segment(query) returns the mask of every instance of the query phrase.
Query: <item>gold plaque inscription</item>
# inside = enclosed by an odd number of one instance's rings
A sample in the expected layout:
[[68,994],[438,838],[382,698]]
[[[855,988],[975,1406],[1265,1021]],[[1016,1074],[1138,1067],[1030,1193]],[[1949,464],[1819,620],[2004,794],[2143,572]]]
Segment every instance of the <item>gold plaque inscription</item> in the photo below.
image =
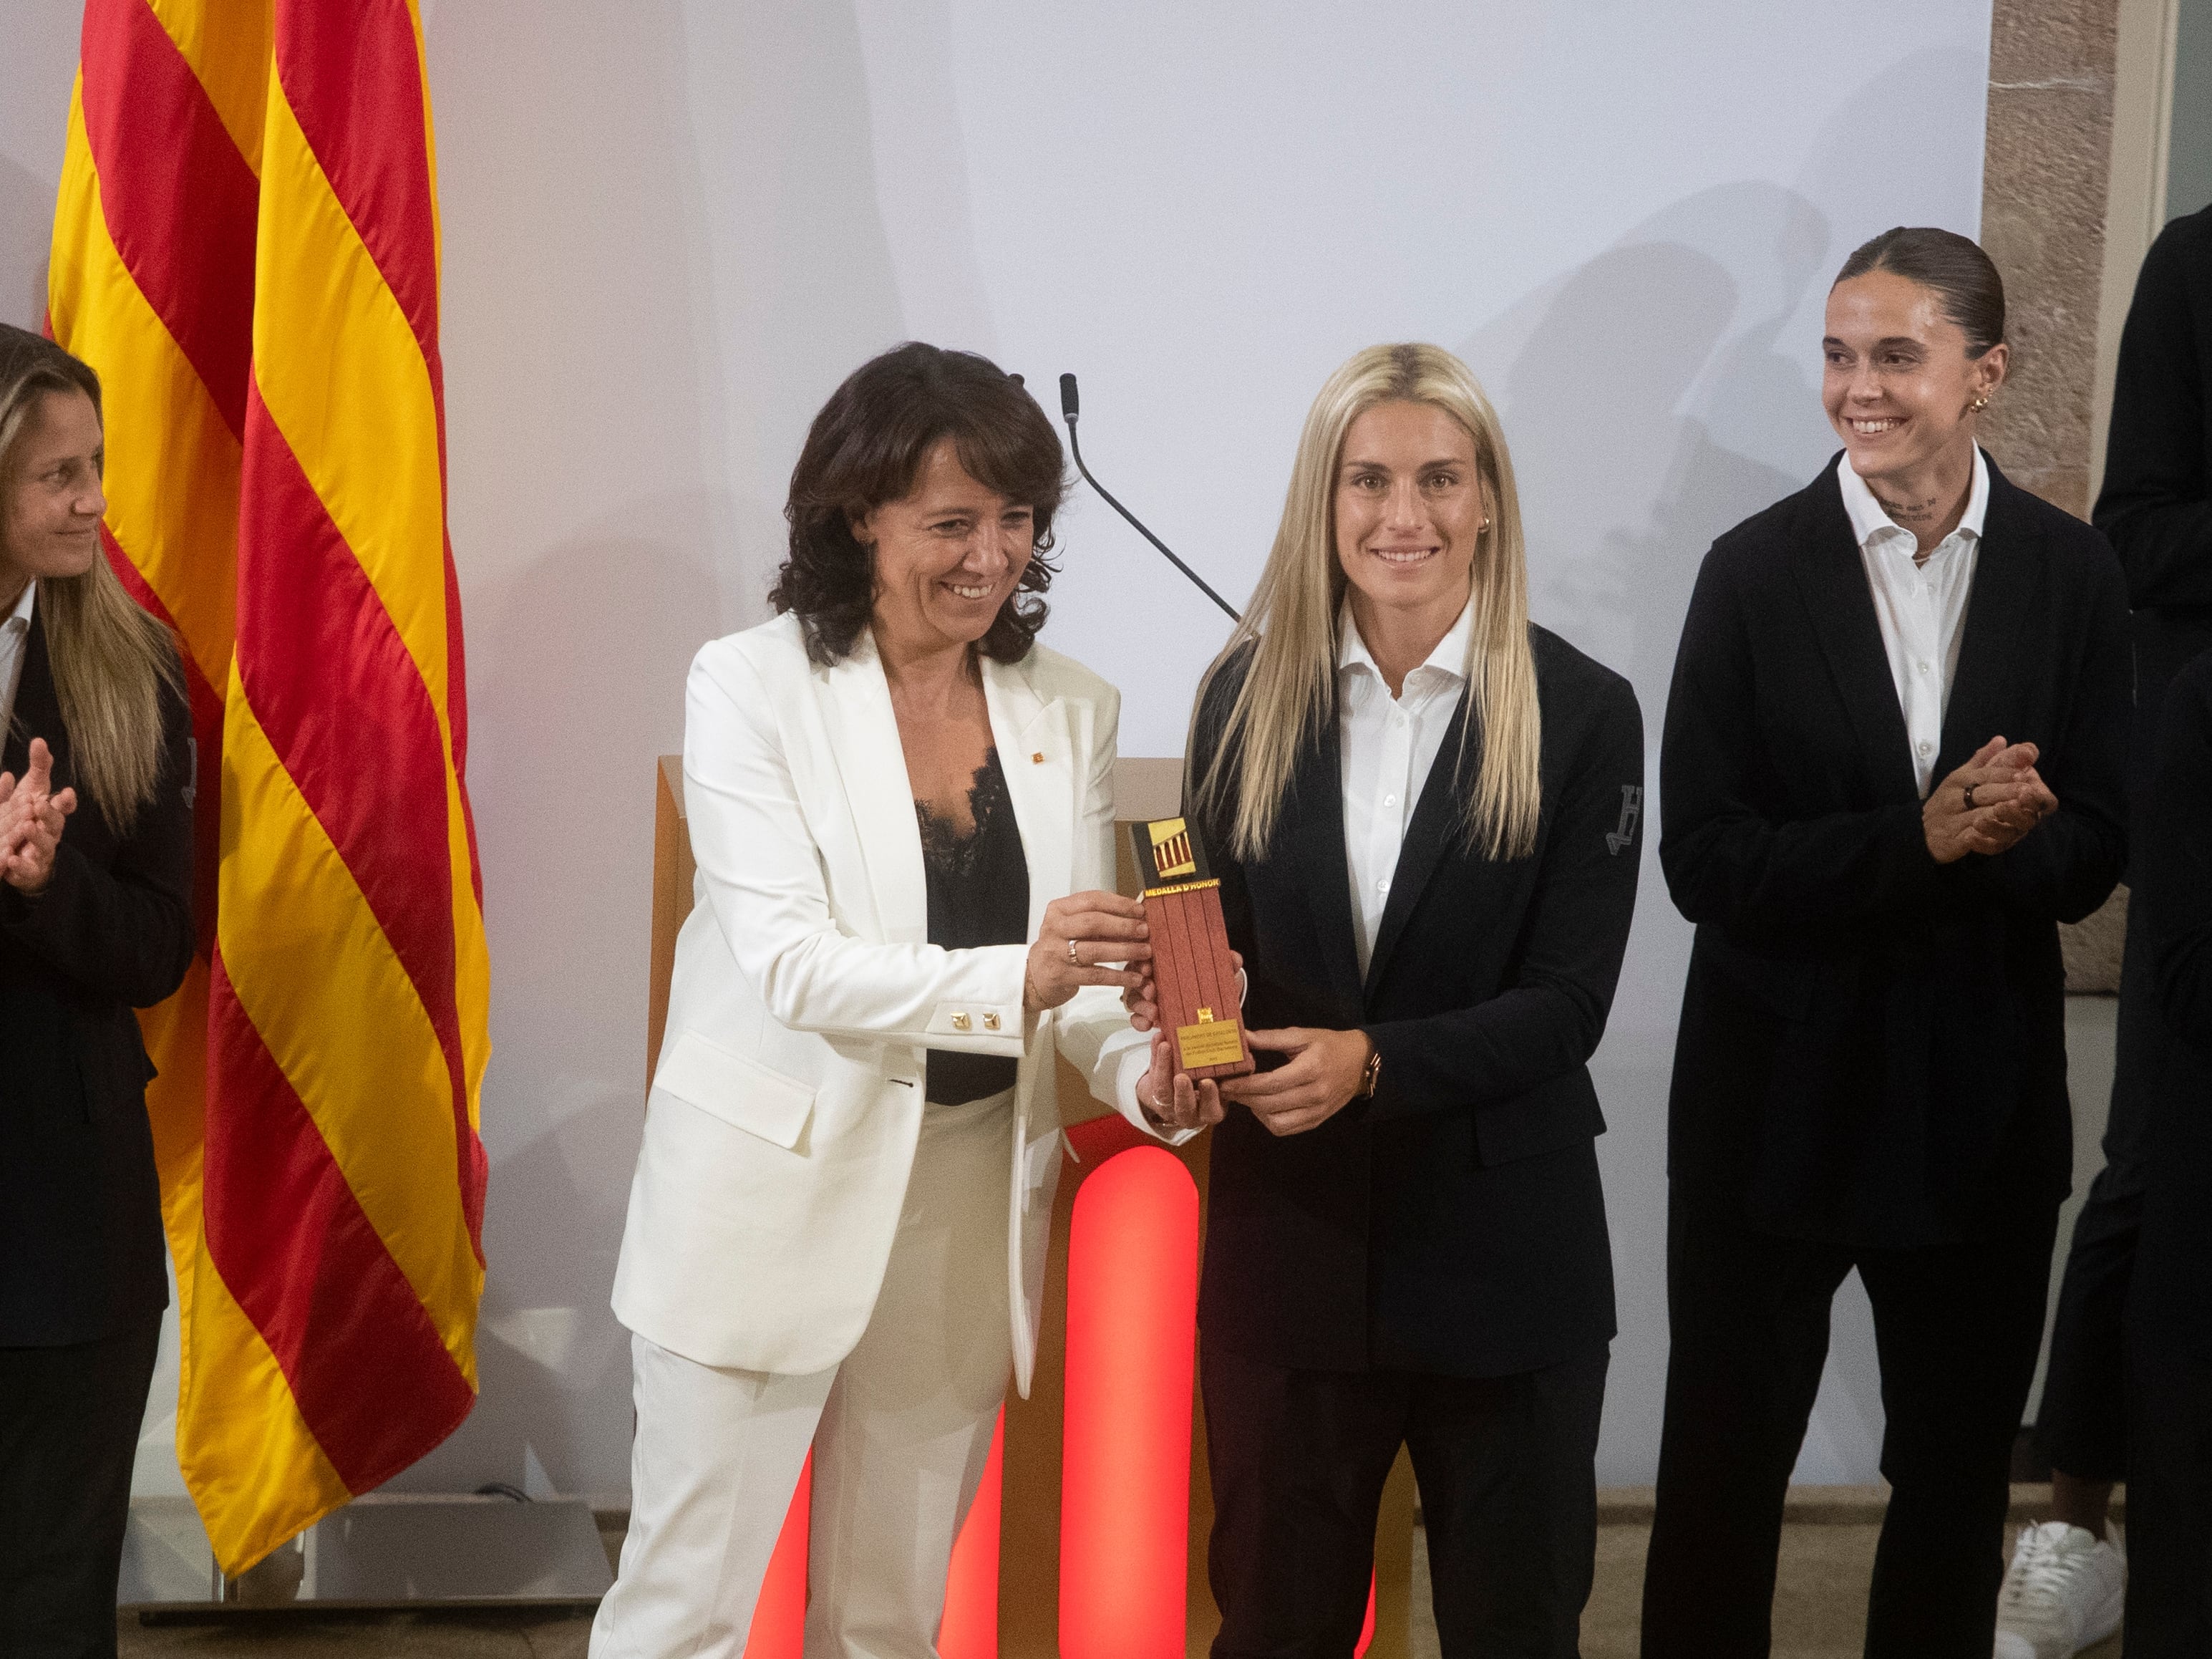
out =
[[1208,1066],[1235,1064],[1245,1059],[1238,1021],[1203,1018],[1199,1023],[1178,1027],[1176,1035],[1182,1068],[1189,1071]]

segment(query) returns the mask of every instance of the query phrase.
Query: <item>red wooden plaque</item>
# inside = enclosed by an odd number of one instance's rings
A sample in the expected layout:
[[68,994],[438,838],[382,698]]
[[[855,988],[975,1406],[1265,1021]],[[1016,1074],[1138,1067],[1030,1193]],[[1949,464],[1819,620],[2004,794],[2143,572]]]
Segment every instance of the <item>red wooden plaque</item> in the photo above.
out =
[[1209,876],[1202,848],[1183,818],[1133,823],[1130,831],[1153,953],[1152,971],[1161,1023],[1175,1051],[1178,1068],[1194,1079],[1232,1077],[1255,1069],[1242,1027],[1238,976],[1231,962],[1217,880]]

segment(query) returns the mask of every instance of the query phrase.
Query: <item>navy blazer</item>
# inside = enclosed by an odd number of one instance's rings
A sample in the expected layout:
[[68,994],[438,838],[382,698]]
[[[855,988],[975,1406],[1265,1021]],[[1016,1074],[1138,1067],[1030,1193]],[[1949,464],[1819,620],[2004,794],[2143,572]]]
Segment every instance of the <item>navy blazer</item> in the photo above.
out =
[[54,787],[76,787],[80,805],[66,823],[50,884],[34,902],[0,883],[0,1346],[49,1346],[100,1340],[160,1313],[167,1302],[160,1197],[144,1088],[154,1074],[132,1009],[159,1003],[179,986],[193,954],[190,723],[183,695],[164,685],[161,769],[155,797],[119,838],[76,775],[52,679],[42,618],[35,604],[12,719],[0,746],[0,769],[22,777],[31,738],[43,738],[54,752]]
[[[1221,883],[1229,939],[1248,965],[1247,1026],[1364,1029],[1382,1059],[1378,1091],[1307,1133],[1278,1139],[1239,1106],[1214,1130],[1199,1321],[1204,1339],[1285,1366],[1353,1371],[1377,1365],[1471,1376],[1521,1373],[1601,1347],[1615,1331],[1609,1243],[1593,1143],[1605,1125],[1585,1063],[1601,1036],[1631,925],[1639,860],[1643,755],[1641,716],[1629,683],[1540,628],[1531,628],[1541,714],[1542,811],[1534,854],[1492,860],[1463,844],[1453,781],[1465,696],[1410,818],[1366,976],[1358,968],[1343,821],[1337,722],[1331,714],[1300,759],[1267,855],[1247,863],[1230,853],[1234,800],[1196,817]],[[1194,775],[1212,756],[1249,658],[1224,663],[1203,695],[1193,749]]]
[[1704,562],[1684,626],[1662,739],[1661,863],[1675,904],[1697,927],[1678,1036],[1670,1106],[1670,1175],[1753,1226],[1789,1236],[1869,1247],[1911,1248],[1975,1236],[2067,1194],[2071,1158],[2058,922],[2081,920],[2105,901],[2123,869],[2130,687],[2125,585],[2113,553],[2098,532],[2008,483],[1991,463],[1987,514],[1933,778],[1939,783],[1993,735],[2034,742],[2061,810],[2005,854],[1939,866],[1927,849],[1909,742],[1863,562],[1832,464],[1809,485],[1721,537]]

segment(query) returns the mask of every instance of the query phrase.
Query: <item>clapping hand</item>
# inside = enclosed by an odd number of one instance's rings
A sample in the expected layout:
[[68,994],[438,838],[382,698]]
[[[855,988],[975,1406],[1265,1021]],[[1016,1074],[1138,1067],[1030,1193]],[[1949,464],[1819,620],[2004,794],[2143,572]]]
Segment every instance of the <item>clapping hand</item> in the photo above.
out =
[[2040,754],[2034,743],[2008,744],[2000,734],[1984,744],[1968,761],[1942,781],[1923,802],[1923,832],[1930,854],[1939,864],[1950,864],[1971,853],[1991,855],[2007,851],[2059,808],[2057,800],[2035,769]]
[[77,797],[73,788],[64,787],[58,793],[52,789],[52,754],[43,738],[32,739],[26,773],[20,781],[11,774],[0,771],[0,880],[27,895],[40,894],[48,884],[67,817],[77,808]]

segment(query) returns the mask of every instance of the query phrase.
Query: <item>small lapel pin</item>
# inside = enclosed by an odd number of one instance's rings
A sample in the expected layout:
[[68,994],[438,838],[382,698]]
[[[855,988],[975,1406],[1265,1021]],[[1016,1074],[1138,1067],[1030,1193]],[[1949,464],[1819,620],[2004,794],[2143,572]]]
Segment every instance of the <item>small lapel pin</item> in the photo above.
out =
[[1045,755],[1041,751],[1036,751],[1032,754],[1033,763],[1043,763],[1045,760]]

